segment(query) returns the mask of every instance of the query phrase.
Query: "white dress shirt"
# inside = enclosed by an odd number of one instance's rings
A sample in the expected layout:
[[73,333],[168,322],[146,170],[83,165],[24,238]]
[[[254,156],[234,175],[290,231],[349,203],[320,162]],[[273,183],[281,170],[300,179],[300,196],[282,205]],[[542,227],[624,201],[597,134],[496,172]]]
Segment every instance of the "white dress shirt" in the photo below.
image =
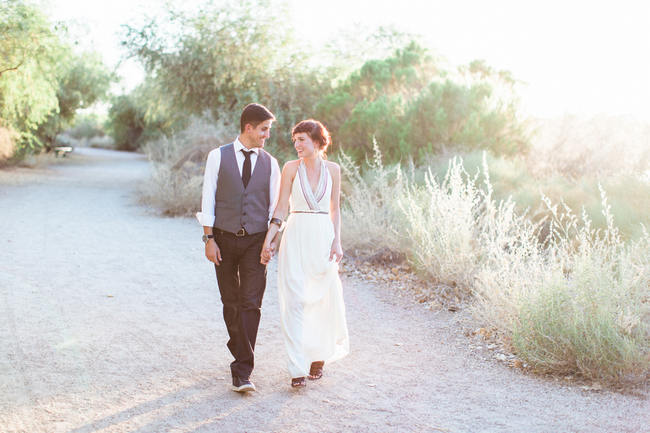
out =
[[[221,161],[221,150],[218,148],[211,151],[208,156],[205,169],[202,193],[202,201],[201,212],[195,213],[199,223],[203,226],[213,227],[215,219],[215,196],[216,192],[218,175]],[[280,169],[276,158],[271,156],[271,173],[269,185],[269,195],[270,199],[269,212],[269,219],[271,218],[278,200],[280,185]],[[234,150],[240,175],[241,175],[245,158],[244,154],[240,150],[253,150],[250,156],[251,162],[251,176],[253,175],[257,160],[260,148],[247,149],[240,141],[238,137],[234,142]]]

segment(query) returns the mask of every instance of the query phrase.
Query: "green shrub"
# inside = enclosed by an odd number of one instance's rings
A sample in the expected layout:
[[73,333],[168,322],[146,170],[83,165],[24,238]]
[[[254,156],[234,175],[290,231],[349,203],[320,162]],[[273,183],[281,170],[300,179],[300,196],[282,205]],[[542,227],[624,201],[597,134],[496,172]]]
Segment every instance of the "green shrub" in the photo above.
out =
[[142,136],[145,126],[144,112],[136,103],[133,97],[126,95],[122,95],[114,98],[113,102],[108,114],[108,127],[115,142],[116,148],[120,150],[135,150],[139,148],[143,141]]
[[92,115],[78,116],[73,127],[66,131],[67,134],[78,140],[85,139],[90,139],[94,137],[101,137],[105,135],[105,132],[101,123],[96,116]]

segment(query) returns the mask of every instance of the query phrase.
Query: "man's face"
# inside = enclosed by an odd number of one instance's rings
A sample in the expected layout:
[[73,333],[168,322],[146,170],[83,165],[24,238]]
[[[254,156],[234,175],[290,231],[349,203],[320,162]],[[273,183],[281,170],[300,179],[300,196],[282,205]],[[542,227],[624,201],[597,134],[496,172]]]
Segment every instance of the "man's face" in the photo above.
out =
[[269,119],[265,121],[260,123],[255,127],[250,124],[246,124],[244,133],[241,135],[244,135],[246,143],[242,143],[251,148],[257,148],[255,147],[263,148],[266,140],[270,137],[270,132],[272,125],[273,119]]

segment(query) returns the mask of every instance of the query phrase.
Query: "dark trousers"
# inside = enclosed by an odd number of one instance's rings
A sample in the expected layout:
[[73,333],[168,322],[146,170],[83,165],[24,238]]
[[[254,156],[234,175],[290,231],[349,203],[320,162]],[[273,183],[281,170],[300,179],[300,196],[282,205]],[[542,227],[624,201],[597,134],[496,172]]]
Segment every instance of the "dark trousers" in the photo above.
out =
[[231,364],[231,370],[232,376],[248,379],[254,367],[254,350],[261,314],[262,300],[266,284],[266,266],[260,263],[260,255],[266,232],[238,237],[233,234],[214,228],[215,239],[220,249],[222,260],[219,266],[215,266],[217,279],[223,305],[223,314],[229,337],[227,346],[235,359]]

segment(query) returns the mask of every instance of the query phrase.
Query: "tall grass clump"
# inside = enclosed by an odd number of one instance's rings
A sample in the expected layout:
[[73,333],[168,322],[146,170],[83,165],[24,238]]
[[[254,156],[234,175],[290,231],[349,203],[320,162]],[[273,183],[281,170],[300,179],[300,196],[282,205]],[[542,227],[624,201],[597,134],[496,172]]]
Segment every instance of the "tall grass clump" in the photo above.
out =
[[[579,219],[566,205],[561,208],[544,199],[551,212],[550,230],[545,244],[540,244],[532,232],[526,242],[517,243],[505,251],[498,249],[489,252],[490,261],[483,264],[476,281],[476,312],[494,326],[502,331],[516,353],[538,371],[556,373],[578,373],[584,377],[611,382],[622,382],[637,379],[648,373],[649,361],[648,315],[650,311],[650,248],[650,238],[647,232],[638,240],[627,244],[623,242],[614,223],[605,193],[601,190],[603,212],[608,226],[603,230],[592,228],[591,221],[585,212]],[[500,258],[501,266],[493,261]]]
[[412,166],[408,174],[398,166],[386,168],[381,165],[381,157],[376,149],[374,161],[364,173],[343,171],[348,174],[344,205],[344,241],[346,248],[363,246],[369,253],[390,249],[403,255],[419,273],[434,281],[457,287],[473,295],[472,309],[478,320],[496,329],[503,342],[534,369],[541,372],[576,374],[610,383],[617,383],[642,379],[650,373],[650,236],[644,227],[636,240],[624,241],[616,226],[604,189],[600,189],[602,213],[606,223],[604,228],[595,228],[586,210],[579,217],[565,203],[554,204],[549,198],[541,196],[548,215],[542,220],[534,220],[518,209],[513,198],[496,199],[485,156],[479,170],[472,175],[466,171],[460,158],[452,158],[443,177],[426,170],[423,182],[415,182],[422,177]]
[[409,253],[408,255],[415,266],[427,276],[453,287],[470,287],[478,258],[479,249],[476,244],[476,225],[480,208],[481,195],[475,184],[475,180],[464,170],[461,158],[455,158],[449,161],[447,172],[442,180],[438,180],[429,169],[426,174],[424,186],[411,182],[404,195],[397,200],[402,213]]
[[347,250],[351,249],[355,256],[366,257],[383,261],[399,261],[404,259],[405,250],[400,229],[404,222],[397,199],[408,192],[408,183],[399,165],[385,167],[382,162],[381,153],[374,140],[374,158],[367,161],[367,169],[362,173],[361,169],[347,153],[341,152],[338,157],[343,174],[342,193],[344,205],[342,211],[346,222],[342,226],[342,238]]
[[195,118],[186,129],[170,136],[146,143],[142,148],[152,163],[151,177],[139,188],[140,200],[144,203],[160,210],[163,214],[171,216],[188,216],[200,209],[204,167],[207,154],[212,150],[232,139],[229,135],[232,127],[224,122],[214,123],[201,118]]

